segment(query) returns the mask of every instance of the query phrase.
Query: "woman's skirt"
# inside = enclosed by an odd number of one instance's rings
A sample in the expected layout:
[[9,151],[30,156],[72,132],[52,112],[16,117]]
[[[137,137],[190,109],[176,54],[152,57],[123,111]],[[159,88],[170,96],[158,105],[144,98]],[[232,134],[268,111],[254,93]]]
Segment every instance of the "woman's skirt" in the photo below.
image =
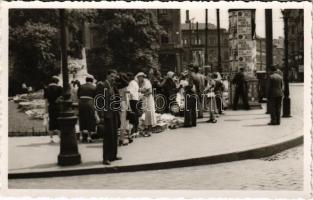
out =
[[95,112],[94,103],[93,99],[91,99],[83,98],[79,100],[79,120],[80,130],[82,130],[80,131],[87,130],[90,132],[94,132],[95,130],[96,123]]
[[152,95],[148,95],[150,96],[145,96],[143,100],[143,110],[145,115],[144,124],[146,126],[155,126],[156,124],[156,117],[155,106],[154,99]]

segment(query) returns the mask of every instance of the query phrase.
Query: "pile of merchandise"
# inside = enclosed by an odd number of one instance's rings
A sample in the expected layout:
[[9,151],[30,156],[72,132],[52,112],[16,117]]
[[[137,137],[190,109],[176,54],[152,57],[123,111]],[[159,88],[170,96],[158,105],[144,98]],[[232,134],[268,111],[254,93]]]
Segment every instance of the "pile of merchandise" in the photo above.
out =
[[43,90],[40,90],[35,92],[27,94],[23,94],[17,95],[12,98],[8,99],[18,104],[18,107],[17,107],[20,111],[25,113],[29,118],[30,119],[37,119],[42,120],[44,119],[45,109],[45,101],[43,97]]
[[[180,127],[183,126],[184,120],[182,117],[177,117],[171,114],[166,114],[168,113],[162,114],[160,114],[156,113],[156,119],[157,123],[156,124],[153,128],[153,131],[151,132],[158,133],[162,132],[168,129],[175,129]],[[144,130],[143,123],[144,123],[145,115],[143,114],[140,119],[139,128],[140,130]]]

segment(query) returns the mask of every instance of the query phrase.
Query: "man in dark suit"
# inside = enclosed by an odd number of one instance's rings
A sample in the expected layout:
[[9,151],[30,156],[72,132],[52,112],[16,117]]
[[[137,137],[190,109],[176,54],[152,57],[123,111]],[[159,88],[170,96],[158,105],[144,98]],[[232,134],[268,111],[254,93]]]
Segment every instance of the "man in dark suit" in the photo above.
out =
[[110,161],[119,160],[122,158],[118,157],[117,158],[118,135],[118,122],[119,118],[118,114],[119,110],[115,108],[119,106],[115,105],[119,101],[115,101],[116,94],[114,88],[114,82],[117,76],[117,72],[114,70],[108,70],[105,82],[99,82],[96,89],[97,93],[96,102],[97,109],[99,112],[99,117],[101,118],[101,122],[102,126],[101,130],[103,137],[103,164],[109,165]]
[[237,108],[239,97],[241,97],[243,103],[244,109],[249,110],[250,108],[249,104],[248,103],[248,87],[246,79],[245,81],[244,68],[240,68],[240,71],[237,73],[232,81],[233,84],[235,84],[235,91],[233,105],[233,110],[237,110]]
[[276,67],[272,67],[271,70],[271,74],[269,78],[268,88],[267,92],[267,96],[269,103],[270,108],[271,122],[267,124],[269,125],[279,125],[280,123],[281,112],[281,108],[283,93],[283,79],[282,77],[277,70]]
[[191,77],[196,89],[197,101],[198,114],[198,118],[203,118],[203,109],[204,111],[203,97],[205,86],[205,76],[202,74],[201,74],[198,66],[193,66],[195,65],[191,64],[190,63],[189,68],[191,72]]

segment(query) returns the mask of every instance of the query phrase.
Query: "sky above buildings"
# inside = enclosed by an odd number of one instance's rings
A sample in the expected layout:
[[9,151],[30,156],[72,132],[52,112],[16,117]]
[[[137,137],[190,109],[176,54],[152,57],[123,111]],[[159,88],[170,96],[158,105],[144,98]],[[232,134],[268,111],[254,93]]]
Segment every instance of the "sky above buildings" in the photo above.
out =
[[[284,33],[284,26],[281,11],[280,9],[273,9],[273,38],[277,39],[280,35],[281,36],[283,37]],[[256,9],[256,34],[261,37],[265,37],[265,10],[263,9]],[[205,9],[193,9],[189,11],[189,15],[190,19],[194,18],[194,23],[198,22],[201,23],[205,23]],[[228,30],[229,23],[228,16],[228,10],[226,9],[220,9],[220,26],[221,28],[225,28]],[[208,22],[216,25],[216,10],[214,9],[208,9]],[[185,23],[186,17],[186,10],[182,9],[181,12],[181,23]]]

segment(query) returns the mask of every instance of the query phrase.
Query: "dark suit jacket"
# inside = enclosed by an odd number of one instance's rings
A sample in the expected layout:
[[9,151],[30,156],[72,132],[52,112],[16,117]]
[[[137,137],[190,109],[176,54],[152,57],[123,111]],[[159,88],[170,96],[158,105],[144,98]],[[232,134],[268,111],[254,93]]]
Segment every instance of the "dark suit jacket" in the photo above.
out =
[[272,73],[269,78],[268,88],[267,92],[268,91],[267,97],[270,98],[282,97],[283,95],[283,80],[282,76],[277,73]]
[[246,90],[247,88],[247,82],[246,82],[244,74],[242,72],[238,72],[234,77],[232,81],[232,83],[236,85],[236,89],[241,90]]
[[107,118],[112,118],[116,115],[116,111],[112,109],[112,107],[115,97],[114,99],[115,94],[113,86],[112,86],[106,81],[104,82],[99,82],[97,85],[96,89],[96,93],[97,95],[101,95],[101,97],[97,98],[96,101],[98,108],[104,108],[99,112],[100,116],[100,117]]

